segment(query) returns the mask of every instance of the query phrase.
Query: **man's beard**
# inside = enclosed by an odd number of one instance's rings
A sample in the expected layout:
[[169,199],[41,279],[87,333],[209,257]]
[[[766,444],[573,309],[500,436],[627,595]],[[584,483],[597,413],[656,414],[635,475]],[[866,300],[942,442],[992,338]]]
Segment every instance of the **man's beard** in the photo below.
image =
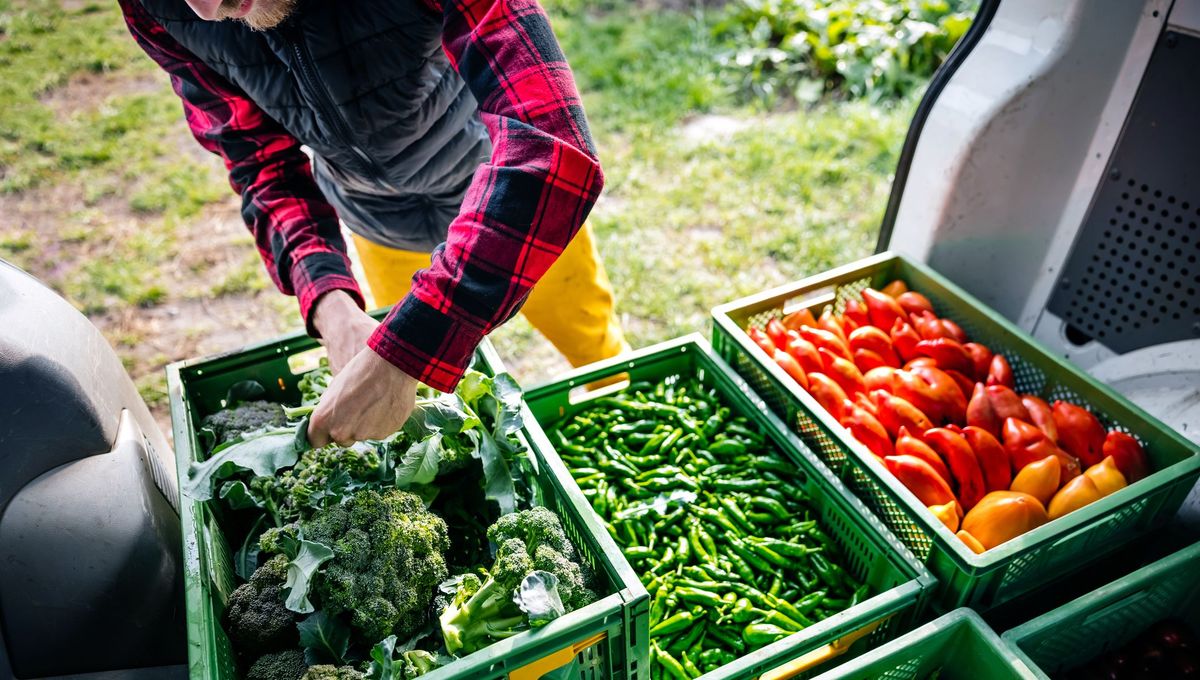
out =
[[[295,8],[298,0],[256,0],[247,15],[235,19],[244,23],[253,30],[261,31],[274,28],[287,19]],[[221,14],[226,18],[231,18],[242,5],[242,0],[223,0],[221,7]]]

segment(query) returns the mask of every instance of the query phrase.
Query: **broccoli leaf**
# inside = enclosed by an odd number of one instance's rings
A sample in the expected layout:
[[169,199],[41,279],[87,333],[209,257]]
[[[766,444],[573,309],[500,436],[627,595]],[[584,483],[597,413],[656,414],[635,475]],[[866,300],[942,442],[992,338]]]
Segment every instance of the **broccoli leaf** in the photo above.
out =
[[398,661],[393,658],[397,639],[396,635],[391,635],[376,644],[371,650],[370,654],[372,661],[366,673],[367,680],[404,680],[403,661]]
[[501,449],[491,434],[485,431],[479,431],[479,454],[483,465],[485,498],[490,501],[494,501],[499,505],[501,514],[513,513],[516,509],[517,501],[516,490],[508,464]]
[[428,484],[436,478],[443,455],[443,436],[439,433],[435,433],[411,445],[401,458],[395,469],[395,484],[399,489],[415,484],[419,485]]
[[254,496],[243,481],[228,481],[223,484],[219,493],[219,497],[226,502],[231,509],[237,510],[253,508],[257,508],[262,509],[264,506],[263,502]]
[[345,656],[349,648],[351,632],[349,626],[338,618],[322,610],[308,617],[297,624],[301,646],[305,649],[305,661],[310,665],[331,662],[342,666],[346,661]]
[[463,398],[456,394],[444,394],[435,399],[419,402],[404,429],[406,433],[414,439],[421,439],[430,432],[440,432],[446,434],[455,434],[481,425],[478,416],[471,412]]
[[284,585],[287,590],[285,605],[288,609],[300,613],[309,613],[315,610],[309,598],[308,594],[312,579],[320,565],[334,556],[334,551],[322,543],[301,539],[296,553],[288,563],[287,579]]
[[206,460],[192,463],[189,467],[186,479],[182,486],[183,495],[195,500],[202,501],[211,499],[214,481],[228,476],[239,470],[249,470],[258,476],[272,476],[277,470],[296,464],[300,453],[308,449],[307,432],[308,419],[294,426],[266,430],[245,434],[238,439],[218,446]]
[[506,437],[515,433],[523,427],[523,420],[521,412],[522,400],[522,390],[516,381],[508,373],[501,373],[492,378],[492,396],[497,402],[495,417],[494,430],[498,436]]
[[259,515],[256,519],[233,558],[235,572],[244,580],[248,580],[258,566],[258,557],[260,553],[259,541],[266,519],[266,515]]
[[507,437],[520,429],[523,424],[521,413],[522,395],[521,389],[514,379],[507,373],[501,373],[493,377],[489,377],[477,371],[469,371],[464,377],[457,392],[462,398],[476,413],[490,421],[492,431],[497,438]]
[[533,571],[525,577],[515,592],[513,600],[526,616],[531,628],[543,626],[566,613],[558,589],[558,579],[554,574],[544,571]]

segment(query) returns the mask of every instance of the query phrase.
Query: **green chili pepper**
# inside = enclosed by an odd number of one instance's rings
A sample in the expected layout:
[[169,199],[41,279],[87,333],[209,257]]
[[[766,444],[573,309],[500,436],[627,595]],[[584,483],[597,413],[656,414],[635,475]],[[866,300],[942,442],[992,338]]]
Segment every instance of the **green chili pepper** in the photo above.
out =
[[753,526],[735,500],[729,497],[722,497],[719,502],[721,506],[725,509],[729,518],[735,523],[747,534],[752,534],[755,530]]
[[725,537],[726,544],[742,559],[747,563],[759,571],[765,574],[772,574],[775,570],[772,564],[761,558],[752,551],[747,544],[734,536],[730,535]]
[[776,499],[762,496],[755,496],[750,499],[750,504],[754,507],[775,516],[782,521],[786,521],[791,519],[791,513],[784,507],[783,503]]
[[689,659],[687,651],[685,651],[681,654],[682,664],[684,669],[688,674],[689,679],[698,677],[702,674],[699,668]]
[[707,627],[707,632],[708,636],[724,646],[727,649],[739,655],[745,650],[745,644],[742,639],[738,636],[727,632],[720,627],[710,622]]
[[812,565],[818,577],[830,588],[837,589],[844,587],[846,579],[844,571],[838,566],[831,563],[820,553],[814,553],[809,556]]
[[713,480],[712,485],[713,489],[717,491],[738,492],[754,492],[763,490],[769,486],[769,481],[758,479],[746,479],[728,478]]
[[726,456],[744,453],[745,447],[743,443],[730,439],[722,439],[709,444],[707,450],[716,455]]
[[719,554],[715,541],[709,533],[701,525],[696,525],[699,538],[706,554],[708,558],[706,561],[711,563],[716,559]]
[[690,680],[690,677],[679,662],[668,652],[660,648],[656,644],[652,644],[653,649],[657,662],[664,670],[666,676],[678,680]]
[[716,593],[710,591],[687,587],[678,587],[675,592],[678,598],[683,601],[692,604],[698,604],[703,606],[718,607],[724,604],[721,596]]
[[792,633],[774,624],[762,623],[751,623],[745,627],[742,634],[742,638],[746,643],[752,647],[758,647],[765,646],[790,635]]
[[690,628],[687,633],[677,638],[671,643],[665,646],[668,652],[677,653],[691,649],[703,636],[707,626],[699,625],[695,625]]
[[685,610],[677,613],[660,622],[651,628],[649,632],[651,636],[658,636],[665,635],[680,631],[692,625],[695,621],[695,616],[689,611]]

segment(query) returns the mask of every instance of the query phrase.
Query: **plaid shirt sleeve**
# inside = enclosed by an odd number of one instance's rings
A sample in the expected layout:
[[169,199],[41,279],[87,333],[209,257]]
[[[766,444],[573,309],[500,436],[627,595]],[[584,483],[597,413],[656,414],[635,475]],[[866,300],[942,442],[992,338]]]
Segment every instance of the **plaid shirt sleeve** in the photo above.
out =
[[450,391],[457,385],[482,337],[516,313],[534,284],[544,275],[582,225],[602,189],[603,177],[572,74],[541,7],[532,0],[424,0],[431,9],[443,15],[443,49],[476,98],[493,146],[492,158],[478,168],[446,241],[433,255],[431,266],[415,276],[410,294],[396,305],[368,342],[377,353],[417,379],[439,390]]
[[255,238],[258,250],[274,283],[283,293],[296,295],[309,332],[315,336],[311,315],[315,301],[324,293],[338,288],[346,291],[363,307],[363,297],[353,276],[336,214],[316,185],[308,157],[302,152],[300,143],[235,86],[216,73],[178,43],[145,10],[138,0],[119,0],[127,26],[143,50],[169,74],[174,90],[183,101],[185,117],[194,136],[205,149],[222,157],[229,172],[231,187],[242,196],[242,216]]

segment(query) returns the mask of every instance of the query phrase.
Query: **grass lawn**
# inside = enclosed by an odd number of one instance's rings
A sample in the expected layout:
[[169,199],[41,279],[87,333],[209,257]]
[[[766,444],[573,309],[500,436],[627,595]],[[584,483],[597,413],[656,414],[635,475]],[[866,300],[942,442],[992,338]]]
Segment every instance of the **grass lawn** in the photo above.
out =
[[[44,279],[90,316],[111,340],[160,419],[165,413],[162,365],[168,361],[247,344],[299,326],[294,304],[276,293],[256,259],[219,161],[192,142],[165,76],[142,54],[124,29],[116,2],[0,0],[0,211],[0,255]],[[607,188],[592,217],[630,341],[637,347],[693,331],[707,331],[711,306],[870,253],[913,101],[881,105],[829,101],[805,109],[765,110],[739,104],[717,76],[710,36],[712,12],[612,9],[590,15],[552,10],[555,27],[576,73],[606,170]],[[518,378],[527,384],[550,378],[567,366],[520,317],[492,337]]]

